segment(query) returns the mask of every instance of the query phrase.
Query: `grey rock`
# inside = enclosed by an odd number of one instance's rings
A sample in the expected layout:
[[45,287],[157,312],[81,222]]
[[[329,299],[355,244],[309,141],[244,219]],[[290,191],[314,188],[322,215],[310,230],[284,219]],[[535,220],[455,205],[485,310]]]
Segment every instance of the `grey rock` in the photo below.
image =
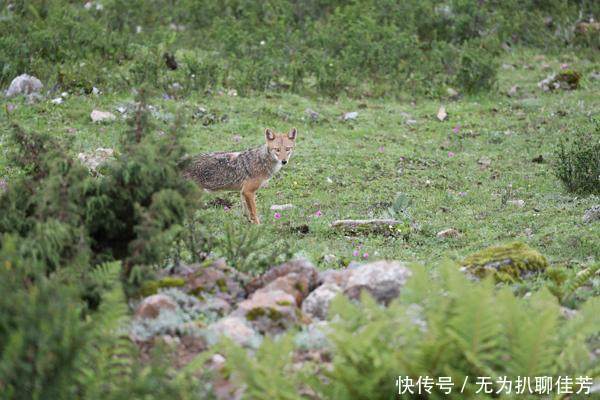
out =
[[355,120],[358,116],[358,112],[348,112],[343,114],[341,119],[344,121]]
[[319,113],[309,108],[308,107],[305,111],[305,114],[313,121],[317,121],[319,118]]
[[237,317],[244,318],[254,329],[263,334],[279,334],[292,327],[297,325],[300,321],[300,314],[299,310],[296,306],[296,299],[292,295],[280,290],[260,290],[253,294],[250,298],[239,303],[237,308],[231,315]]
[[330,304],[333,299],[340,293],[342,292],[342,288],[335,283],[329,282],[320,286],[308,295],[302,304],[302,311],[306,314],[316,319],[323,320],[327,319]]
[[19,95],[32,95],[39,94],[43,87],[43,85],[39,79],[33,76],[26,74],[22,74],[13,79],[6,93],[6,97],[13,97]]
[[110,159],[114,157],[114,150],[110,148],[97,148],[96,150],[90,153],[79,153],[77,159],[84,165],[88,167],[91,172],[96,173],[99,167],[103,164]]
[[595,221],[599,221],[600,219],[600,205],[596,205],[586,210],[583,217],[583,222],[586,223],[591,223]]
[[101,122],[112,121],[116,120],[116,116],[113,114],[109,112],[98,110],[93,110],[90,115],[91,120],[94,122]]
[[363,289],[368,292],[379,302],[387,305],[390,301],[398,296],[401,288],[405,285],[408,279],[412,274],[409,268],[403,262],[382,260],[371,263],[365,264],[351,271],[348,281],[344,289],[344,293],[351,299],[358,299]]
[[331,331],[328,321],[317,321],[306,326],[294,336],[294,341],[298,349],[303,350],[321,350],[329,348],[330,342],[327,336]]
[[260,344],[262,338],[242,317],[228,316],[210,325],[205,331],[204,335],[209,346],[211,346],[219,342],[222,337],[226,337],[241,346],[256,349]]
[[168,296],[164,294],[157,294],[148,297],[143,300],[138,307],[135,313],[135,318],[144,319],[154,319],[158,317],[160,313],[164,310],[168,310],[175,311],[178,307],[177,303]]

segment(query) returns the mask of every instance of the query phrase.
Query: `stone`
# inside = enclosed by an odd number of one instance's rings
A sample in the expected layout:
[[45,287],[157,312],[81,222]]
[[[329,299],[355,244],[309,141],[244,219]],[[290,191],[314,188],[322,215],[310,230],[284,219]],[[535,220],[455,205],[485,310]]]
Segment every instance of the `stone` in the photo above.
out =
[[246,286],[247,293],[252,293],[265,286],[280,277],[293,273],[298,274],[302,281],[308,283],[308,290],[311,291],[316,287],[318,274],[316,269],[311,262],[305,259],[296,259],[272,268],[264,274],[252,280]]
[[344,121],[348,121],[357,119],[358,115],[358,112],[348,112],[343,114],[341,119]]
[[308,107],[305,111],[305,113],[313,122],[318,120],[320,115],[319,114],[319,113],[309,108]]
[[93,110],[90,115],[92,121],[95,122],[99,122],[112,121],[116,120],[116,116],[113,114],[109,112],[97,110]]
[[187,285],[188,291],[194,295],[201,297],[208,295],[220,298],[232,304],[239,300],[243,299],[247,294],[240,284],[228,270],[224,260],[221,259],[216,261],[212,265],[205,267],[193,268],[193,272],[187,276]]
[[109,159],[113,158],[114,154],[114,150],[110,148],[97,148],[94,152],[90,153],[79,153],[77,158],[82,164],[86,166],[93,172],[97,172],[99,167]]
[[301,315],[300,311],[296,306],[296,299],[292,295],[287,293],[282,290],[274,289],[276,290],[260,290],[253,294],[250,298],[239,303],[237,308],[232,314],[232,316],[244,318],[254,329],[263,334],[276,334],[281,333],[298,324],[301,319]]
[[390,301],[398,296],[401,288],[405,285],[412,273],[403,262],[382,260],[362,265],[352,270],[345,288],[344,292],[350,299],[359,299],[360,295],[363,290],[368,292],[379,302],[387,305]]
[[328,315],[330,303],[338,294],[342,292],[342,288],[336,284],[331,282],[328,282],[318,287],[308,295],[302,304],[302,311],[309,316],[319,320],[325,320]]
[[13,79],[6,93],[6,97],[13,97],[19,95],[39,95],[39,92],[42,90],[43,86],[42,82],[37,78],[33,76],[26,74],[22,74]]
[[140,304],[137,308],[135,313],[135,317],[139,319],[154,319],[158,317],[160,313],[164,310],[175,311],[178,307],[177,303],[172,299],[168,296],[163,294],[157,294],[145,298]]
[[310,277],[302,274],[294,273],[290,273],[276,279],[254,293],[265,292],[280,290],[293,296],[297,306],[300,306],[309,293],[309,288],[311,284],[309,281]]
[[580,83],[581,75],[579,72],[571,70],[564,70],[556,74],[552,74],[538,83],[538,87],[545,92],[552,91],[560,89],[565,90],[574,90],[578,88]]
[[519,88],[519,86],[518,85],[514,85],[508,90],[507,94],[509,97],[513,97],[517,96]]
[[[348,279],[348,273],[346,272],[350,267],[346,269],[329,269],[319,272],[317,280],[317,285],[322,285],[328,283],[333,283],[341,287],[345,287]],[[357,264],[358,266],[361,264]]]
[[293,205],[291,204],[283,204],[281,205],[273,205],[269,208],[273,211],[282,211],[289,210],[293,208]]
[[439,238],[456,238],[460,236],[460,232],[457,229],[453,228],[449,228],[438,232],[436,235]]
[[484,156],[478,159],[478,161],[477,161],[480,167],[480,169],[484,169],[488,168],[491,164],[492,160],[488,157]]
[[454,89],[449,87],[446,91],[447,91],[447,95],[450,96],[448,97],[454,100],[458,98],[459,96],[459,92]]
[[437,115],[436,115],[438,120],[443,122],[444,121],[448,119],[448,115],[444,106],[440,106],[440,107],[438,110]]
[[[583,222],[586,223],[591,223],[600,220],[600,205],[596,205],[586,210],[583,217]],[[1,188],[1,184],[0,182],[0,186]]]
[[257,348],[261,342],[261,338],[256,331],[253,330],[249,323],[242,317],[228,316],[212,324],[206,329],[205,334],[206,339],[209,346],[215,345],[223,337],[227,337],[235,343],[241,346],[251,348]]
[[525,201],[521,199],[516,199],[514,200],[508,200],[507,203],[515,206],[519,208],[523,208],[525,205]]

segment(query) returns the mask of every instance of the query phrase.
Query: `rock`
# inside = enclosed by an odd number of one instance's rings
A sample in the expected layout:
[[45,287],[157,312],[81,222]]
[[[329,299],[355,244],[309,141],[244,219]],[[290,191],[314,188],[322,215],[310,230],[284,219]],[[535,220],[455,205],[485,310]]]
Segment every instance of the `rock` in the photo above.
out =
[[244,298],[247,294],[234,275],[232,271],[228,271],[224,260],[220,259],[211,265],[206,267],[194,268],[194,272],[187,277],[188,281],[186,285],[190,293],[199,297],[203,297],[208,295],[223,299],[230,304],[234,304],[235,302]]
[[38,93],[32,93],[25,96],[26,100],[26,104],[31,105],[39,102],[44,98]]
[[358,116],[358,112],[348,112],[343,114],[341,119],[344,121],[355,120]]
[[521,199],[517,199],[515,200],[508,200],[507,203],[513,205],[517,207],[522,208],[525,206],[525,201]]
[[396,261],[381,261],[365,264],[351,271],[348,281],[344,289],[344,293],[351,299],[359,299],[361,291],[365,290],[368,292],[379,302],[387,305],[390,301],[398,296],[400,290],[406,283],[408,279],[412,274],[404,263]]
[[575,318],[579,313],[578,311],[573,309],[562,306],[560,308],[561,315],[567,320],[569,320]]
[[135,317],[141,319],[153,319],[157,318],[162,311],[165,310],[175,311],[178,307],[177,303],[172,299],[168,296],[163,294],[158,294],[147,297],[143,300],[138,307],[135,313]]
[[328,335],[331,331],[328,321],[317,321],[308,325],[295,335],[294,340],[297,348],[301,350],[320,350],[329,348],[330,344],[328,337]]
[[341,287],[345,287],[348,279],[348,274],[346,273],[347,269],[327,269],[329,270],[320,271],[318,275],[317,284],[322,285],[328,283],[332,283],[337,285]]
[[513,70],[515,69],[514,65],[505,63],[504,62],[501,66],[502,69],[509,70]]
[[225,300],[219,297],[208,297],[201,302],[200,309],[203,313],[214,313],[221,316],[224,316],[230,313],[231,309],[231,305]]
[[548,267],[548,262],[545,257],[535,250],[520,242],[515,242],[504,245],[490,247],[473,254],[463,260],[461,270],[476,278],[482,278],[491,275],[499,282],[513,282],[529,275],[542,272]]
[[417,120],[413,119],[407,119],[405,122],[406,124],[410,126],[413,125],[417,124]]
[[557,74],[550,75],[546,78],[538,83],[538,87],[545,91],[545,92],[559,89],[566,90],[574,90],[578,88],[581,77],[581,75],[579,72],[571,70],[564,70]]
[[590,80],[600,80],[600,72],[594,72],[590,74],[589,77]]
[[369,219],[365,220],[337,220],[332,223],[331,228],[354,234],[363,233],[372,233],[389,234],[393,233],[393,228],[397,225],[401,225],[403,222],[392,219]]
[[319,113],[309,108],[308,107],[305,111],[305,114],[314,122],[316,122],[319,118]]
[[39,95],[39,93],[42,89],[43,85],[40,80],[35,77],[26,74],[22,74],[13,79],[6,93],[6,97],[13,97],[19,95]]
[[52,98],[51,103],[56,104],[62,104],[64,101],[62,97],[58,97],[58,98],[53,99]]
[[334,283],[329,282],[323,284],[308,295],[302,304],[302,311],[306,314],[317,319],[324,320],[327,318],[330,303],[336,295],[342,292],[342,288]]
[[491,164],[491,160],[489,157],[483,156],[484,157],[480,157],[477,162],[482,170],[488,168]]
[[[600,220],[600,205],[596,205],[586,210],[583,217],[583,222],[586,223],[591,223]],[[1,188],[1,183],[0,186]]]
[[304,282],[307,282],[309,291],[313,290],[316,286],[317,282],[317,271],[310,261],[303,259],[296,259],[272,268],[261,276],[257,277],[246,285],[246,289],[248,293],[252,293],[274,281],[278,278],[293,273],[298,274],[299,278]]
[[459,92],[454,89],[449,87],[446,91],[449,97],[449,98],[454,100],[458,98],[459,96]]
[[254,329],[263,334],[278,334],[298,324],[301,319],[301,315],[300,311],[296,306],[296,299],[291,295],[281,290],[259,290],[253,294],[250,298],[239,303],[237,308],[232,314],[232,316],[244,318],[251,324]]
[[520,89],[518,85],[514,85],[508,90],[507,94],[509,97],[513,97],[517,96],[518,92],[519,88]]
[[448,115],[444,106],[440,106],[440,107],[438,110],[437,115],[436,115],[438,120],[443,122],[444,121],[448,119]]
[[116,116],[112,113],[98,110],[93,110],[90,115],[92,121],[95,122],[99,122],[112,121],[116,120]]
[[449,228],[438,232],[436,235],[439,238],[456,238],[460,236],[460,232],[457,229],[453,228]]
[[308,282],[312,278],[304,274],[300,274],[293,272],[275,279],[264,287],[256,291],[255,294],[262,292],[266,292],[280,290],[293,296],[297,306],[300,306],[309,293],[309,287],[314,287],[315,282]]
[[327,264],[331,264],[336,262],[337,261],[337,257],[333,254],[327,254],[323,256],[323,262]]
[[215,345],[223,337],[227,337],[237,344],[241,346],[255,349],[260,345],[261,339],[260,335],[255,331],[251,327],[245,320],[244,318],[232,316],[228,316],[210,325],[205,331],[205,335],[207,342],[210,346]]
[[98,148],[92,153],[78,153],[78,159],[81,163],[89,168],[93,172],[97,172],[98,167],[114,156],[114,150],[110,148]]
[[276,211],[280,211],[289,210],[293,208],[293,205],[291,204],[285,204],[281,205],[272,205],[270,208],[271,210]]

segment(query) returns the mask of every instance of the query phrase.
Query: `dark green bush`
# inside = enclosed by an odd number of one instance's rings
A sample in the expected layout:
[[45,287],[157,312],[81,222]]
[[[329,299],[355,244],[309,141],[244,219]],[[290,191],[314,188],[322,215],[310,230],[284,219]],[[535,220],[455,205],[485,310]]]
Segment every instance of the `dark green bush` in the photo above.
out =
[[594,119],[592,126],[588,125],[581,126],[576,128],[572,137],[561,140],[555,150],[554,173],[561,181],[566,189],[571,192],[585,195],[590,194],[600,194],[600,121]]

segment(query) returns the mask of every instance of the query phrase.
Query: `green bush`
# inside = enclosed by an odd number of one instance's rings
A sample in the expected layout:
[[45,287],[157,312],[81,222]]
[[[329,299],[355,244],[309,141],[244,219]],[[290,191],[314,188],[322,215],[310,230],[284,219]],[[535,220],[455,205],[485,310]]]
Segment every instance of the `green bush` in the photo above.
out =
[[[412,378],[415,383],[420,375],[432,378],[451,377],[455,385],[451,397],[445,394],[436,386],[428,397],[432,399],[453,398],[483,399],[497,396],[477,393],[476,376],[488,376],[494,381],[504,376],[513,381],[518,377],[553,376],[598,376],[597,365],[589,355],[593,342],[587,341],[597,335],[600,328],[599,299],[594,298],[585,303],[575,317],[568,319],[563,318],[556,297],[544,289],[527,299],[515,297],[510,288],[497,289],[491,279],[478,284],[470,281],[453,265],[444,265],[436,269],[436,278],[431,278],[424,268],[415,265],[412,277],[401,291],[400,296],[387,307],[381,306],[366,294],[360,303],[355,303],[342,296],[336,297],[330,309],[332,331],[328,335],[331,344],[327,352],[332,359],[330,367],[308,363],[301,369],[289,367],[295,351],[289,338],[282,341],[266,341],[254,356],[247,355],[245,351],[230,344],[225,349],[229,371],[235,382],[246,386],[247,399],[257,399],[269,392],[269,398],[301,399],[301,392],[312,392],[318,399],[393,399],[399,396],[395,381],[400,376]],[[458,392],[466,376],[470,377],[463,394]],[[405,394],[406,398],[423,398],[416,394]]]
[[578,127],[575,130],[572,137],[561,140],[555,150],[554,172],[563,184],[566,189],[571,192],[585,195],[592,194],[600,194],[600,121],[596,120],[592,122],[592,126],[586,125]]

